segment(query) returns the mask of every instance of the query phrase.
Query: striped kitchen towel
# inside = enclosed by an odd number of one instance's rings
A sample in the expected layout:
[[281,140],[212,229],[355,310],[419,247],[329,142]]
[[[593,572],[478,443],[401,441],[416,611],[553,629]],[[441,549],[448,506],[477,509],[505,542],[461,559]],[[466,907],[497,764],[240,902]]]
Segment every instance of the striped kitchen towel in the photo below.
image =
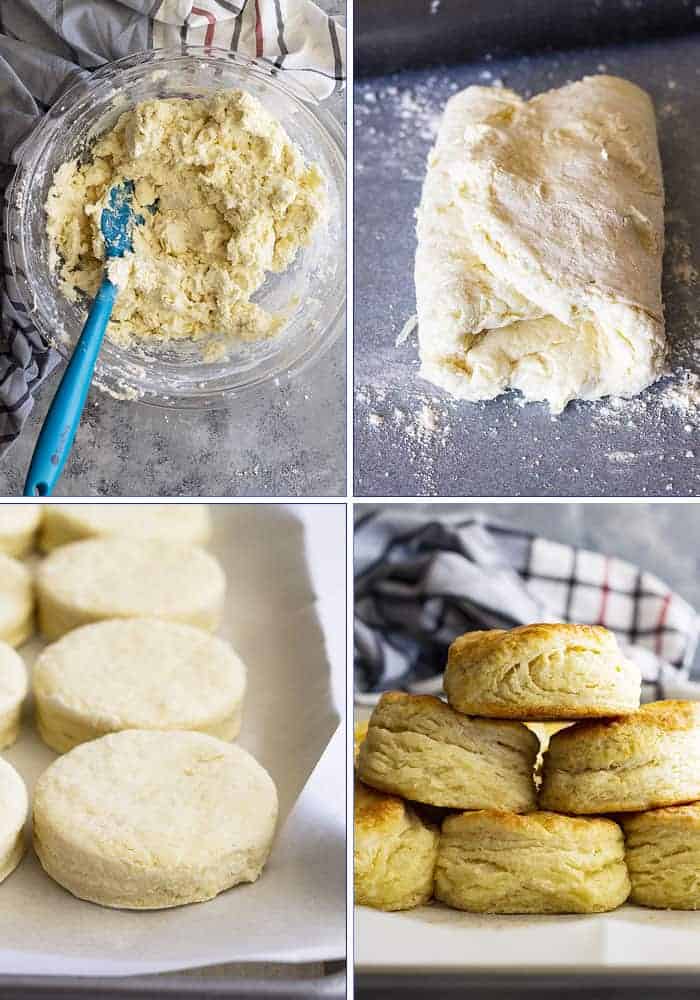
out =
[[700,698],[700,684],[687,680],[698,638],[700,619],[695,609],[658,578],[629,562],[556,542],[476,516],[449,515],[431,519],[402,507],[369,513],[356,522],[354,542],[355,590],[355,686],[357,703],[372,704],[383,690],[397,689],[420,693],[440,693],[448,647],[455,637],[470,630],[510,627],[540,621],[567,621],[605,626],[613,631],[626,652],[642,669],[644,701],[664,697]]
[[[345,32],[337,18],[326,15],[312,0],[13,0],[0,4],[0,194],[10,181],[16,151],[41,116],[72,85],[101,65],[144,49],[193,45],[212,45],[258,59],[291,76],[322,100],[342,88],[345,77]],[[18,435],[32,407],[34,390],[59,362],[59,356],[44,344],[28,318],[10,271],[4,233],[0,222],[3,272],[0,282],[0,454]]]

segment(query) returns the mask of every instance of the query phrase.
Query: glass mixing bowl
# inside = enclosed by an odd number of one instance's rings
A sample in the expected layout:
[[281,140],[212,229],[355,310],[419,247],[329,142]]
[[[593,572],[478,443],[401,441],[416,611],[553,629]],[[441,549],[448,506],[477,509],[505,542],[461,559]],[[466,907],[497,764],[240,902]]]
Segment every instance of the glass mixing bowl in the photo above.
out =
[[103,67],[86,82],[77,83],[52,108],[21,147],[18,167],[8,192],[5,224],[11,265],[23,301],[36,328],[65,356],[69,354],[82,328],[89,302],[71,303],[61,294],[56,275],[49,270],[45,202],[56,169],[64,162],[88,154],[92,143],[130,106],[144,99],[205,96],[221,89],[242,88],[258,98],[279,121],[307,159],[318,163],[327,181],[329,223],[318,227],[311,245],[298,253],[291,267],[283,274],[270,274],[252,299],[267,310],[291,313],[284,330],[272,338],[253,343],[222,341],[215,331],[202,341],[143,342],[125,349],[105,340],[96,370],[95,382],[113,395],[168,406],[199,408],[223,403],[270,380],[291,378],[318,357],[345,326],[345,168],[344,137],[340,125],[307,90],[266,65],[214,47],[188,46],[181,50],[154,50],[136,54]]

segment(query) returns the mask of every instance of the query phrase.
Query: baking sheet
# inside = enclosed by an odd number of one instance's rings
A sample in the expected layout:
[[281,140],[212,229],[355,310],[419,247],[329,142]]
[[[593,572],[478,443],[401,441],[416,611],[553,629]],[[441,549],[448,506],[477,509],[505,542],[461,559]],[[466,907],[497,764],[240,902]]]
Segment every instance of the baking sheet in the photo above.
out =
[[[700,422],[700,333],[697,235],[700,230],[700,35],[616,47],[602,47],[500,60],[484,52],[481,62],[361,79],[355,88],[355,496],[408,496],[534,497],[545,496],[697,496],[700,485],[698,434]],[[524,404],[517,392],[483,403],[458,402],[419,378],[415,332],[401,342],[402,327],[415,312],[413,262],[415,249],[414,214],[441,110],[451,94],[471,84],[502,84],[528,96],[599,71],[625,76],[648,90],[655,102],[667,198],[664,294],[670,348],[669,375],[633,401],[574,402],[555,418],[544,404]],[[440,24],[440,4],[430,23]]]
[[[215,537],[210,547],[223,564],[229,582],[222,635],[229,639],[247,663],[249,684],[240,744],[255,755],[275,779],[280,797],[280,820],[275,844],[264,873],[256,884],[235,887],[209,902],[170,910],[143,912],[111,910],[74,898],[45,875],[31,849],[17,870],[0,887],[0,974],[128,975],[231,962],[311,962],[345,957],[345,810],[344,739],[332,687],[344,691],[345,581],[345,505],[250,505],[214,504]],[[42,744],[26,717],[19,742],[2,755],[16,766],[30,786],[56,755]],[[35,641],[21,649],[31,663],[41,645]]]

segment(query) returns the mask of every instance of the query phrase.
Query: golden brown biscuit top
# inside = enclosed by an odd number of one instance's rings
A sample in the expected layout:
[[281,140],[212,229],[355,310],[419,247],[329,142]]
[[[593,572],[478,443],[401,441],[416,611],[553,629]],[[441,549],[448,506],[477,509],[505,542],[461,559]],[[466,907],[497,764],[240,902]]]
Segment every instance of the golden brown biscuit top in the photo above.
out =
[[521,836],[536,834],[540,832],[547,834],[585,836],[599,832],[614,832],[619,829],[618,824],[608,819],[600,817],[574,817],[546,811],[538,811],[522,814],[496,810],[479,810],[460,813],[446,818],[442,827],[443,833],[449,834],[500,833]]
[[626,833],[639,832],[646,829],[680,827],[688,829],[700,829],[700,802],[694,802],[689,804],[663,807],[645,811],[620,816],[620,822]]
[[354,820],[356,825],[366,832],[382,830],[403,824],[406,816],[406,805],[402,799],[397,796],[377,791],[356,780],[354,788]]
[[597,737],[604,739],[626,735],[633,736],[637,731],[652,729],[663,731],[685,731],[693,729],[700,725],[700,703],[696,702],[676,700],[663,700],[642,705],[636,712],[624,717],[608,720],[588,720],[580,722],[558,733],[552,739],[550,746],[560,746],[573,744],[580,741],[593,742]]
[[455,744],[471,748],[476,740],[496,742],[510,749],[535,754],[540,746],[537,736],[518,721],[480,718],[459,713],[437,697],[430,695],[416,695],[399,692],[386,692],[381,697],[370,718],[369,728],[382,728],[396,733],[415,732],[443,742]]
[[566,623],[534,623],[507,630],[478,631],[467,633],[454,640],[448,653],[448,662],[472,666],[499,666],[506,662],[528,660],[556,648],[578,646],[588,651],[619,653],[616,639],[613,633],[604,627]]

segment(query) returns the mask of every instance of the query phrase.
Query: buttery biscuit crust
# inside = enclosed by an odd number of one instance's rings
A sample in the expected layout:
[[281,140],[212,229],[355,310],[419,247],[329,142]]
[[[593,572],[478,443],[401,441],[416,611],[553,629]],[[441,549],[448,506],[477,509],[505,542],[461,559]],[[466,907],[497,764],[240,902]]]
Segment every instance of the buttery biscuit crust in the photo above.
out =
[[626,840],[626,858],[632,885],[631,900],[639,905],[654,908],[689,910],[700,909],[700,802],[687,805],[662,808],[620,817]]
[[537,812],[522,816],[491,809],[448,817],[443,824],[436,870],[435,897],[450,906],[473,912],[493,913],[590,913],[611,910],[622,904],[629,894],[630,884],[625,866],[623,837],[619,826],[608,819],[582,819]]
[[553,736],[544,760],[540,805],[544,808],[581,814],[631,812],[684,803],[700,798],[700,705],[692,702],[670,700],[647,704],[625,719],[579,723]]
[[362,781],[375,788],[431,805],[465,809],[493,807],[524,811],[535,808],[533,769],[539,745],[536,735],[518,722],[470,718],[459,714],[435,697],[390,692],[382,696],[371,717],[366,737],[360,749],[357,772]]
[[560,623],[537,623],[512,629],[471,632],[457,638],[450,647],[444,681],[444,688],[449,702],[457,711],[491,717],[536,720],[562,720],[623,715],[633,712],[639,707],[641,677],[639,669],[621,654],[613,633],[602,627]]
[[397,797],[376,791],[356,780],[355,785],[354,829],[354,887],[356,904],[387,910],[398,910],[412,908],[426,902],[432,897],[435,864],[439,837],[439,828],[420,817],[412,806]]

